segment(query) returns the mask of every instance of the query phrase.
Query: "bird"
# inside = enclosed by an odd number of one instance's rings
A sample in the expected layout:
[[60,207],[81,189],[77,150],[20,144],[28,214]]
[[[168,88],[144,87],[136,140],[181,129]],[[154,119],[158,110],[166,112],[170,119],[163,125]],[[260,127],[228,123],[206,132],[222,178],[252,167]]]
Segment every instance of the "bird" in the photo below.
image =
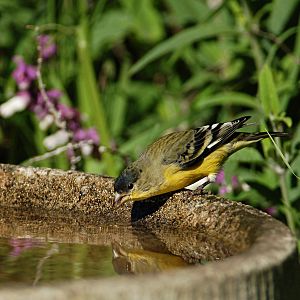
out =
[[269,137],[288,137],[288,133],[282,132],[260,132],[250,133],[236,131],[247,124],[246,122],[252,117],[248,116],[244,116],[228,122],[221,123],[217,123],[183,131],[174,132],[163,136],[148,146],[138,159],[127,166],[116,179],[114,183],[114,189],[115,193],[114,204],[117,207],[129,201],[138,201],[159,195],[183,189],[191,190],[202,189],[208,184],[214,182],[217,174],[221,169],[227,158],[235,152],[247,146]]

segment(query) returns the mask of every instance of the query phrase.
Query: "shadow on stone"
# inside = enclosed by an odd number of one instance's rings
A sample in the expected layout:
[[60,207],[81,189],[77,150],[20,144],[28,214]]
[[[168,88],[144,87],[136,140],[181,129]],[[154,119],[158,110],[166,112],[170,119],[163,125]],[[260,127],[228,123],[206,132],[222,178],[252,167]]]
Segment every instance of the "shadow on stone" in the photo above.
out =
[[131,214],[131,222],[133,223],[152,215],[153,214],[163,206],[167,201],[171,195],[171,193],[165,195],[151,198],[148,200],[138,201],[134,202],[132,207]]

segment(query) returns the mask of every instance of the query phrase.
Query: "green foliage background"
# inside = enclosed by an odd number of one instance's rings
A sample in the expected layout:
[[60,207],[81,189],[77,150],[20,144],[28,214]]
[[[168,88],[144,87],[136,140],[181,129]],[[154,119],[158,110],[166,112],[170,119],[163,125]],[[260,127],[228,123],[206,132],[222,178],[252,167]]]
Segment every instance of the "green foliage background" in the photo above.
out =
[[[26,29],[28,23],[39,27],[40,32],[53,35],[58,46],[58,53],[56,59],[43,67],[43,78],[48,88],[56,88],[64,91],[63,102],[78,108],[85,117],[85,126],[95,126],[100,134],[101,144],[118,150],[114,153],[105,153],[100,160],[90,157],[82,159],[81,167],[84,171],[117,175],[124,166],[123,155],[134,158],[152,141],[166,132],[228,120],[244,115],[250,115],[258,130],[284,130],[292,133],[292,139],[284,142],[276,141],[296,174],[300,174],[300,157],[299,153],[300,133],[299,83],[300,51],[299,0],[249,1],[152,0],[88,1],[55,0],[42,1],[0,0],[0,101],[4,102],[14,95],[16,89],[11,73],[14,67],[12,57],[17,54],[23,55],[28,63],[36,63],[37,55],[34,41],[35,31]],[[274,207],[278,210],[277,217],[286,221],[295,234],[299,234],[300,220],[300,192],[299,181],[285,165],[271,141],[265,141],[255,148],[245,149],[234,155],[225,166],[227,181],[235,174],[241,183],[247,183],[251,189],[228,193],[227,197],[248,203],[262,209]],[[42,142],[47,133],[40,130],[35,116],[29,112],[21,112],[8,119],[0,119],[0,150],[2,162],[19,164],[29,158],[46,152]],[[51,159],[39,162],[40,166],[68,168],[68,162],[64,153]]]

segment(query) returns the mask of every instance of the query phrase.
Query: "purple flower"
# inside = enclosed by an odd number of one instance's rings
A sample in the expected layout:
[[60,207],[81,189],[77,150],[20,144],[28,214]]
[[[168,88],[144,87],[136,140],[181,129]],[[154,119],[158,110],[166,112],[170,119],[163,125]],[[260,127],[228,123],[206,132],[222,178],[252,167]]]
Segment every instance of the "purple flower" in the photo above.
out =
[[[34,112],[38,117],[40,119],[44,119],[49,113],[49,109],[48,105],[46,101],[41,93],[38,93],[38,94],[35,99],[31,102],[30,106],[30,110]],[[58,105],[59,98],[60,98],[62,93],[58,90],[57,89],[53,89],[46,92],[49,102],[51,102],[54,106]]]
[[37,38],[40,49],[41,57],[45,60],[46,60],[52,57],[56,54],[57,49],[56,45],[53,41],[51,37],[48,35],[39,35]]
[[74,137],[73,137],[75,142],[77,142],[81,141],[86,140],[86,133],[84,129],[80,128],[74,133]]
[[80,114],[78,110],[74,108],[66,106],[66,105],[59,103],[58,102],[57,108],[58,112],[60,112],[61,119],[67,122],[67,125],[68,129],[74,132],[76,132],[80,127]]
[[224,170],[222,170],[217,174],[215,182],[220,185],[225,183],[225,175]]
[[226,194],[228,191],[228,187],[224,185],[220,187],[219,190],[219,194],[222,195]]
[[80,128],[74,133],[73,140],[76,142],[92,141],[93,145],[92,144],[84,143],[80,146],[81,152],[84,156],[88,156],[92,154],[95,147],[99,145],[99,136],[95,128],[90,128],[86,130]]
[[273,206],[267,208],[266,207],[265,212],[272,216],[276,216],[278,212],[277,208]]
[[236,189],[240,186],[239,181],[237,176],[232,176],[231,181],[232,189]]
[[58,102],[57,108],[61,115],[61,118],[65,120],[79,120],[80,118],[80,113],[75,108],[69,107],[63,104],[59,103]]
[[62,92],[60,90],[56,89],[52,89],[46,92],[48,97],[50,101],[54,103],[58,102],[59,98],[62,96]]
[[20,90],[24,90],[28,89],[31,83],[36,79],[37,75],[37,71],[35,66],[29,65],[26,64],[22,57],[18,56],[15,56],[13,60],[16,64],[17,65],[15,70],[13,71],[12,75],[16,82]]
[[98,145],[100,141],[99,136],[95,128],[90,128],[86,130],[79,128],[74,134],[74,140],[75,142],[86,141],[90,140],[96,145]]
[[94,128],[91,128],[87,129],[87,137],[90,141],[91,139],[95,145],[99,145],[100,140],[97,130]]
[[224,171],[222,170],[217,174],[215,182],[219,187],[219,194],[223,195],[227,193],[229,193],[239,188],[242,188],[242,185],[240,185],[239,181],[237,176],[232,176],[231,180],[231,184],[226,184],[225,175]]
[[68,159],[70,160],[76,155],[74,149],[70,147],[68,147],[66,152],[67,154]]

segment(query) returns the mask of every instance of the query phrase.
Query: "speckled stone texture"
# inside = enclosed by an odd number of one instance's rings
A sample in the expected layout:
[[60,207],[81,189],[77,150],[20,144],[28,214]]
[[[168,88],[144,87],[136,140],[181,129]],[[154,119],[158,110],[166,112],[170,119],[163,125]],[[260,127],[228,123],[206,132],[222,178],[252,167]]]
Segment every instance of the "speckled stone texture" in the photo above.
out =
[[[188,233],[192,231],[216,238],[211,251],[218,248],[217,243],[224,245],[231,250],[223,256],[233,255],[223,260],[200,266],[179,269],[165,273],[96,280],[79,280],[75,282],[31,288],[1,289],[0,299],[23,299],[25,294],[28,299],[201,299],[300,299],[300,280],[295,241],[287,227],[264,213],[243,204],[230,201],[210,195],[183,191],[135,203],[129,203],[119,208],[113,208],[113,178],[76,172],[22,167],[2,164],[0,168],[0,182],[1,230],[9,235],[7,224],[9,220],[9,207],[21,210],[35,212],[41,216],[54,216],[70,220],[70,232],[78,230],[74,223],[86,226],[112,227],[114,224],[149,229],[175,254],[179,253],[183,256],[191,257],[199,240],[204,242],[205,238],[192,240],[188,238]],[[180,232],[177,243],[165,236],[168,231]],[[134,239],[129,238],[127,242],[141,244]],[[56,227],[53,223],[54,232]]]

